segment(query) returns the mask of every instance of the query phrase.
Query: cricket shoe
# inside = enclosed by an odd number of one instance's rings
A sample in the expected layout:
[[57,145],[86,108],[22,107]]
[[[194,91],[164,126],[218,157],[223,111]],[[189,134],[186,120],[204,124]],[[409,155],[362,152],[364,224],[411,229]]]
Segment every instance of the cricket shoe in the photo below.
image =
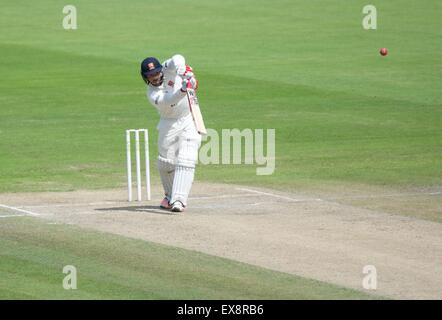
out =
[[172,212],[183,212],[185,208],[185,207],[182,202],[177,200],[178,201],[175,201],[172,205]]
[[169,199],[166,197],[161,201],[160,208],[164,209],[168,209],[167,210],[172,208],[172,206],[169,202]]

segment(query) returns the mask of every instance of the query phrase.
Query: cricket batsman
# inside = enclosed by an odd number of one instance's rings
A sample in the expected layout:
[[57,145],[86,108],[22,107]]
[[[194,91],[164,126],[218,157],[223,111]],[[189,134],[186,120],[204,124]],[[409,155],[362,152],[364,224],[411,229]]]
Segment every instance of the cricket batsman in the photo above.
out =
[[189,106],[187,95],[187,90],[191,88],[197,90],[198,83],[193,73],[192,68],[186,65],[185,58],[181,55],[177,54],[161,64],[155,57],[148,57],[141,62],[141,75],[147,86],[147,97],[149,101],[159,112],[160,120],[157,126],[158,133],[158,168],[165,194],[164,198],[159,206],[164,209],[170,209],[174,212],[182,212],[187,205],[187,201],[194,178],[195,168],[198,156],[198,152],[201,142],[201,136],[196,129]]

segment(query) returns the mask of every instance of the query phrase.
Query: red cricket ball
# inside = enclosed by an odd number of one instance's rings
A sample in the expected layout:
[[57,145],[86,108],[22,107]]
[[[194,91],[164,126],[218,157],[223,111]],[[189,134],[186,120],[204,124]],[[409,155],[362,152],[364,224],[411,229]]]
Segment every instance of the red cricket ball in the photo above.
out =
[[380,49],[380,53],[382,56],[386,56],[388,53],[388,52],[387,48],[382,48]]

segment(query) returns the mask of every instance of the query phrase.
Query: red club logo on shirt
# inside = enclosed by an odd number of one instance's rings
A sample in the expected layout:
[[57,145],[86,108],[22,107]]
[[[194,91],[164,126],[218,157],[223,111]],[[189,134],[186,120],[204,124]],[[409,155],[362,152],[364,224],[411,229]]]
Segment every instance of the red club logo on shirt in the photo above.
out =
[[171,79],[168,83],[169,86],[173,87],[174,85],[174,83]]

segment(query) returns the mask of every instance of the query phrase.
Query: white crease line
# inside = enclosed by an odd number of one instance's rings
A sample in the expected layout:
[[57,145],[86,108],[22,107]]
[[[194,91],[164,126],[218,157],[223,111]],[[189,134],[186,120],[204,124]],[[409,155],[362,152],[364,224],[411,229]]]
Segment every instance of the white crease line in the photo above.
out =
[[235,188],[238,190],[246,191],[264,195],[270,196],[287,200],[294,202],[318,201],[333,201],[340,200],[363,199],[373,198],[392,197],[410,196],[429,195],[438,195],[442,194],[442,192],[422,193],[395,194],[377,195],[368,195],[348,197],[325,198],[323,199],[318,198],[306,199],[296,199],[271,193],[265,192],[244,188]]
[[226,195],[208,196],[194,197],[190,197],[191,200],[198,200],[213,199],[230,198],[239,198],[248,196],[251,197],[255,197],[258,195],[254,194],[238,194],[236,195]]
[[38,208],[57,207],[78,207],[85,206],[104,205],[112,205],[116,204],[127,203],[127,201],[123,202],[124,201],[117,201],[113,202],[108,201],[104,202],[100,202],[84,203],[75,203],[55,204],[35,205],[28,205],[24,207],[33,208]]
[[11,215],[0,215],[0,218],[11,218],[18,217],[27,216],[27,214],[13,214]]
[[21,209],[14,207],[12,207],[5,205],[0,204],[0,208],[1,207],[15,211],[22,212],[22,213],[26,213],[27,215],[36,216],[40,216],[40,214],[38,213],[32,212],[27,210]]
[[234,188],[237,190],[252,192],[259,194],[265,195],[273,197],[291,201],[294,202],[316,201],[323,201],[323,200],[318,198],[306,199],[296,199],[289,197],[279,195],[266,192],[259,191],[245,188]]
[[431,193],[405,193],[399,194],[369,195],[353,196],[343,197],[325,198],[325,200],[345,200],[362,199],[379,198],[400,197],[417,196],[438,195],[442,194],[442,192],[435,192]]
[[249,204],[247,205],[256,206],[266,205],[269,203],[267,202],[258,202],[256,203]]

